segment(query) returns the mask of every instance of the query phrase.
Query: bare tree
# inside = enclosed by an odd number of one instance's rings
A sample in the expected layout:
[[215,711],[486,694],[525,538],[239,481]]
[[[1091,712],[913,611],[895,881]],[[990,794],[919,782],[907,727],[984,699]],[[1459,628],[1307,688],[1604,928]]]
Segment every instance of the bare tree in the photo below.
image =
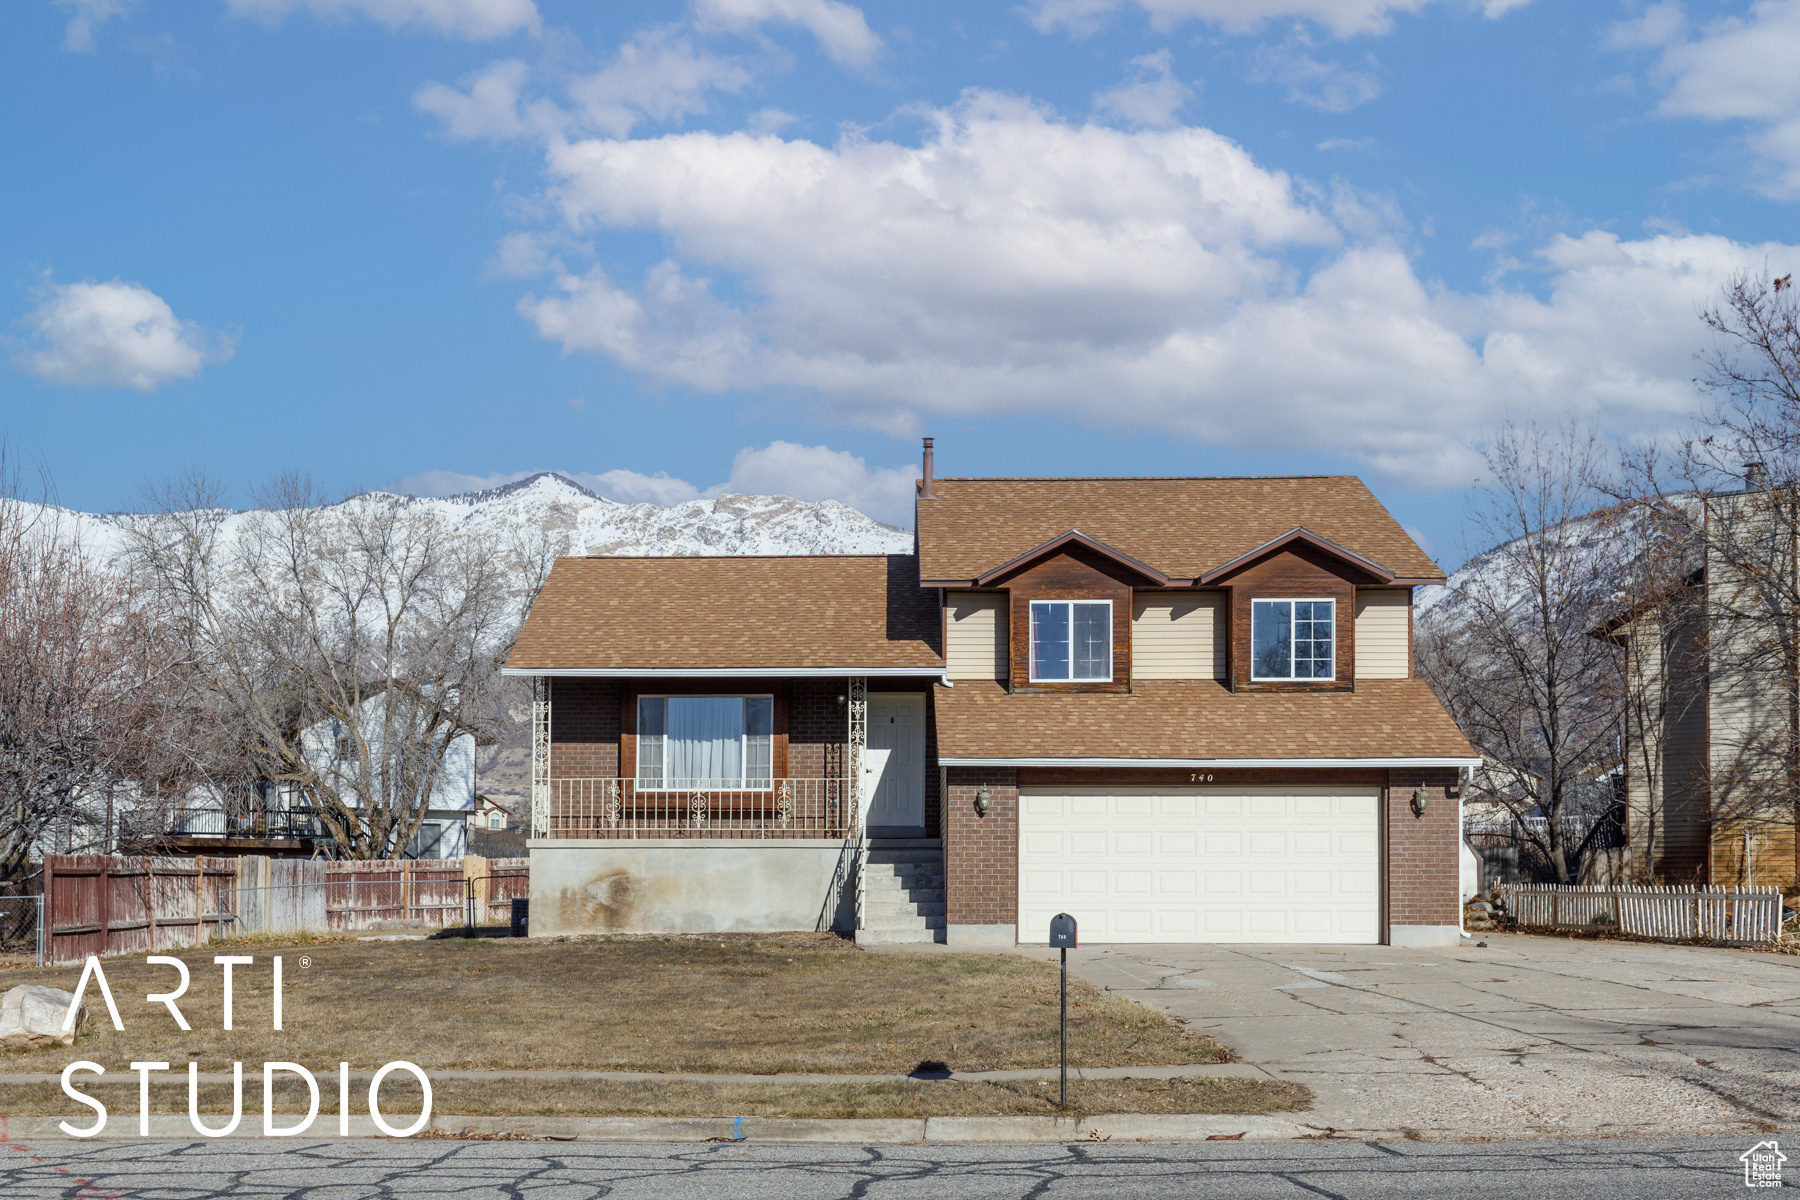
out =
[[143,816],[192,786],[205,755],[190,758],[182,731],[190,723],[173,684],[180,667],[154,606],[122,584],[83,547],[76,516],[46,502],[26,499],[20,473],[0,446],[0,886],[17,877],[33,851],[60,829],[72,845],[112,850],[125,815]]
[[131,559],[138,578],[164,598],[205,686],[247,731],[251,757],[265,779],[303,798],[345,854],[363,859],[398,855],[418,831],[448,755],[492,711],[499,666],[516,630],[517,594],[501,561],[456,525],[427,506],[396,496],[366,493],[332,504],[300,478],[283,478],[261,492],[251,512],[233,513],[210,480],[193,476],[159,490],[155,512],[131,522]]
[[[1422,614],[1417,650],[1419,668],[1488,765],[1473,780],[1472,796],[1503,804],[1562,881],[1568,881],[1592,820],[1574,822],[1577,841],[1571,845],[1565,818],[1578,816],[1578,797],[1618,760],[1620,657],[1613,647],[1589,635],[1612,600],[1616,575],[1610,563],[1608,514],[1596,515],[1595,477],[1606,456],[1596,434],[1572,425],[1553,430],[1508,424],[1485,446],[1486,475],[1476,483],[1467,527],[1474,541],[1492,547],[1470,561],[1448,593]],[[1535,813],[1546,818],[1541,827],[1522,819]]]

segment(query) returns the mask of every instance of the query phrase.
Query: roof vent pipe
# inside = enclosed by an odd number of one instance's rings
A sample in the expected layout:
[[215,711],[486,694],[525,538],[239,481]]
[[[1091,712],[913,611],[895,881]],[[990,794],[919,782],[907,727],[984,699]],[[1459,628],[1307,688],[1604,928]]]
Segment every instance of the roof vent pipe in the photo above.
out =
[[1765,490],[1767,486],[1766,464],[1761,461],[1748,461],[1743,464],[1744,468],[1744,480],[1746,489],[1750,491],[1758,491]]
[[934,439],[926,436],[923,440],[923,475],[919,498],[937,498],[934,488],[934,454],[933,447]]

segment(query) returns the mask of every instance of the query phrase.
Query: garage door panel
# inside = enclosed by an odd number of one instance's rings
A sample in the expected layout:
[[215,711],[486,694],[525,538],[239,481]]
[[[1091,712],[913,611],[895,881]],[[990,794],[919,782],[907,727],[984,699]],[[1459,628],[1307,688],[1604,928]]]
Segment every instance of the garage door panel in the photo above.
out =
[[1152,789],[1091,789],[1023,791],[1020,808],[1020,938],[1029,943],[1046,941],[1049,918],[1061,910],[1078,917],[1084,942],[1214,941],[1325,943],[1372,943],[1379,937],[1378,794],[1374,788]]
[[1157,834],[1157,853],[1164,858],[1193,858],[1197,856],[1199,848],[1199,835],[1193,831],[1162,831]]
[[1128,857],[1148,857],[1152,852],[1155,835],[1151,829],[1116,832],[1113,836],[1113,844],[1112,849],[1115,856]]

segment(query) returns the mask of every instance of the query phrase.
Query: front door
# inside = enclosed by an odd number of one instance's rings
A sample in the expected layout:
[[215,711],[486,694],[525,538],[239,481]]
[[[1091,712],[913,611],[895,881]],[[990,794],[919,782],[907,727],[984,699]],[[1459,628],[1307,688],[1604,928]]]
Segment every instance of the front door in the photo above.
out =
[[925,696],[905,693],[870,693],[868,701],[865,795],[871,798],[867,825],[873,829],[920,831],[925,825],[924,786],[925,762]]

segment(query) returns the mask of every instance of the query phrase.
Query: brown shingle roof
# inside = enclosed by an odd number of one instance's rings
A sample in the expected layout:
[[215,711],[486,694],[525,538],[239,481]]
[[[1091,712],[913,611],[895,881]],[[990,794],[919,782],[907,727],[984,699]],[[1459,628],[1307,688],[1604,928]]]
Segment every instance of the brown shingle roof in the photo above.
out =
[[1333,759],[1478,757],[1426,684],[1419,680],[1359,681],[1355,693],[1231,693],[1223,683],[1209,680],[1137,680],[1130,694],[1008,694],[1000,683],[967,680],[937,690],[938,748],[942,758],[1007,759]]
[[918,527],[922,578],[935,581],[971,580],[1072,529],[1174,578],[1193,579],[1300,526],[1386,568],[1400,578],[1441,580],[1444,575],[1356,476],[1291,477],[1078,479],[943,479],[934,481],[938,499],[918,501]]
[[571,557],[558,559],[507,662],[508,668],[526,670],[753,670],[775,668],[881,668],[941,672],[944,663],[938,648],[940,623],[935,596],[919,587],[915,556],[891,556]]

